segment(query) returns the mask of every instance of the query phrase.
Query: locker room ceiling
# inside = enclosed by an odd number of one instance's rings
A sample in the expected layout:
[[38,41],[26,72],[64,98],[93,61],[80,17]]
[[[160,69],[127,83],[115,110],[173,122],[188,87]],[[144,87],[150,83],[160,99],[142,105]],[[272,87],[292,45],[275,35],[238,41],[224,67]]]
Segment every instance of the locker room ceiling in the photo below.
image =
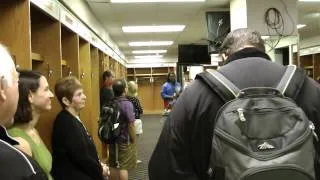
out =
[[[229,0],[206,0],[206,2],[186,3],[130,3],[126,4],[120,3],[112,3],[108,0],[87,0],[89,6],[115,43],[119,46],[120,50],[124,53],[127,59],[131,60],[133,57],[132,51],[135,50],[162,49],[168,50],[164,57],[166,59],[177,59],[178,44],[197,43],[207,44],[207,29],[206,25],[205,12],[209,11],[224,10],[229,10]],[[307,24],[307,26],[299,30],[300,35],[300,39],[308,38],[314,36],[320,35],[320,2],[298,2],[298,11],[299,17],[298,24]],[[186,25],[184,31],[180,32],[158,33],[123,33],[122,26],[129,26],[131,25]],[[157,40],[169,40],[174,41],[174,44],[170,46],[156,47],[129,47],[127,42],[134,41],[155,41]]]

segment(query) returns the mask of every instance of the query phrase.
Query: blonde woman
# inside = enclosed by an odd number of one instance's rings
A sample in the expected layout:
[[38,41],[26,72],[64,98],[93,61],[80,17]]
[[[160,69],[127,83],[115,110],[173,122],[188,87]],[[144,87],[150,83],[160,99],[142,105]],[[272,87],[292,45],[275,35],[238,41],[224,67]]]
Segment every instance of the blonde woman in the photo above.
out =
[[138,85],[133,81],[129,81],[128,84],[128,86],[127,99],[132,102],[133,106],[134,106],[135,118],[136,119],[140,119],[140,117],[143,113],[143,109],[137,96],[138,96]]
[[[138,85],[133,81],[129,81],[128,83],[128,87],[127,98],[133,105],[134,110],[135,114],[135,127],[137,136],[141,135],[143,132],[141,116],[143,113],[143,109],[138,98]],[[141,160],[137,160],[137,163],[141,163],[142,162]]]

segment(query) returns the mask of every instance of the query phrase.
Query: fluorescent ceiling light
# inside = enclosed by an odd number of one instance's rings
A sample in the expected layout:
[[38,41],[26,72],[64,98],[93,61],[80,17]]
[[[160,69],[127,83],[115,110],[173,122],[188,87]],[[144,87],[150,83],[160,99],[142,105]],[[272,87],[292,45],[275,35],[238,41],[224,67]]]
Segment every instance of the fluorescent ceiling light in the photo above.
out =
[[320,2],[320,0],[298,0],[301,2]]
[[185,26],[186,25],[160,25],[158,26],[124,26],[122,27],[122,31],[126,33],[138,33],[155,32],[179,32],[184,30]]
[[144,42],[129,42],[129,46],[168,46],[173,44],[173,41],[148,41]]
[[134,54],[153,54],[153,53],[157,54],[161,53],[165,53],[168,51],[166,50],[135,50],[131,52]]
[[270,36],[261,36],[262,39],[265,40],[270,38]]
[[203,2],[207,0],[110,0],[112,4],[113,3],[137,3],[152,2]]
[[150,59],[161,58],[164,56],[162,55],[146,55],[144,56],[134,56],[135,59]]
[[299,24],[297,25],[297,29],[298,29],[302,28],[306,26],[306,24]]

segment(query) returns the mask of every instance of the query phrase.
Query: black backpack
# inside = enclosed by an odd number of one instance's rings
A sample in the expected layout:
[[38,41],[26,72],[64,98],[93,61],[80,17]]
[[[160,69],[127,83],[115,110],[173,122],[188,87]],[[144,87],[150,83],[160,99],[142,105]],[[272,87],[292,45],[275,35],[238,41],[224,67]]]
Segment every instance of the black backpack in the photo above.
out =
[[212,70],[199,74],[197,78],[201,79],[213,89],[226,103],[221,107],[216,116],[208,174],[213,180],[283,180],[287,179],[294,180],[310,180],[315,179],[315,171],[314,167],[315,155],[315,149],[313,142],[314,125],[307,117],[303,111],[290,97],[296,97],[305,77],[306,76],[293,65],[289,65],[282,78],[276,88],[264,87],[252,87],[240,90],[232,83],[217,71]]
[[100,114],[100,118],[98,124],[98,135],[101,141],[107,144],[113,144],[120,135],[123,124],[120,117],[121,111],[119,101],[117,98],[113,98],[110,100],[101,107]]

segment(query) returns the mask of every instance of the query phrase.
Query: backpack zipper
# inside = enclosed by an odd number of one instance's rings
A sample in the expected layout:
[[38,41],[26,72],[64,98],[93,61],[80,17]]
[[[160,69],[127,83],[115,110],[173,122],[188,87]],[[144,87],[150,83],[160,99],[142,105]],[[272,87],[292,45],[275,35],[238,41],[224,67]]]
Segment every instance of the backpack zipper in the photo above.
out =
[[295,110],[295,107],[291,106],[287,106],[285,107],[281,107],[276,109],[274,108],[267,108],[269,107],[261,108],[257,108],[249,109],[239,108],[226,112],[227,113],[233,113],[241,111],[244,113],[245,112],[249,112],[262,113],[275,111],[279,111],[283,112],[293,110]]
[[238,179],[238,180],[242,180],[242,179],[251,175],[270,170],[282,169],[295,170],[304,174],[306,175],[311,179],[315,179],[309,173],[302,168],[294,164],[288,164],[286,165],[271,165],[260,167],[256,167],[249,169],[242,173]]
[[[241,122],[245,122],[246,120],[246,119],[244,115],[245,109],[241,108],[236,109],[238,110],[234,110],[230,112],[237,112],[239,117],[239,119]],[[313,122],[311,121],[309,121],[309,128],[311,131],[313,135],[313,136],[317,142],[319,142],[319,138],[315,131],[315,126]],[[261,113],[270,112],[274,110],[273,108],[265,108],[261,109],[256,110],[258,111],[252,110],[246,110],[246,112],[250,112],[249,113],[253,111],[256,113]],[[279,111],[281,110],[279,109],[286,109],[281,111],[283,112],[290,111],[290,110],[294,110],[295,109],[290,109],[290,107],[283,107],[285,108],[280,108],[276,110]],[[268,109],[270,111],[264,111],[267,110]],[[263,111],[261,111],[262,109]]]
[[309,121],[309,127],[311,130],[314,137],[317,142],[319,142],[319,140],[318,136],[315,131],[315,126],[313,122],[311,121]]
[[[218,111],[216,115],[214,123],[216,123],[216,122],[218,118],[221,114],[225,108],[227,106],[233,102],[240,99],[252,99],[247,97],[243,98],[236,97],[236,98],[229,101],[223,104]],[[286,97],[281,98],[284,99],[285,99],[295,104],[296,104],[296,102],[292,100],[293,99]],[[266,97],[263,95],[258,95],[260,96],[255,96],[258,97]],[[273,109],[271,108],[265,108],[268,109]],[[272,95],[267,95],[270,96]],[[276,97],[278,96],[273,96]]]
[[242,108],[238,108],[237,110],[239,117],[240,121],[245,122],[246,120],[244,114],[244,110]]
[[[244,113],[244,112],[251,113],[252,113],[252,112],[261,114],[262,113],[266,113],[271,112],[276,110],[272,108],[253,109],[249,110],[247,109],[239,108],[236,110],[230,111],[233,112],[237,112],[238,114],[239,119],[241,122],[245,122],[246,120]],[[288,111],[295,110],[292,108],[290,109],[289,107],[285,107],[283,108],[278,108],[277,111],[285,112]],[[285,110],[282,110],[283,109]]]
[[216,128],[215,131],[216,134],[223,139],[227,141],[226,142],[234,144],[238,149],[244,152],[248,155],[259,160],[264,160],[276,158],[281,156],[288,150],[294,147],[298,146],[304,142],[311,134],[311,132],[310,128],[305,128],[307,129],[295,142],[280,150],[274,153],[266,155],[259,155],[256,153],[251,152],[244,146],[239,143],[240,142],[230,135],[226,133],[222,130],[218,128]]

